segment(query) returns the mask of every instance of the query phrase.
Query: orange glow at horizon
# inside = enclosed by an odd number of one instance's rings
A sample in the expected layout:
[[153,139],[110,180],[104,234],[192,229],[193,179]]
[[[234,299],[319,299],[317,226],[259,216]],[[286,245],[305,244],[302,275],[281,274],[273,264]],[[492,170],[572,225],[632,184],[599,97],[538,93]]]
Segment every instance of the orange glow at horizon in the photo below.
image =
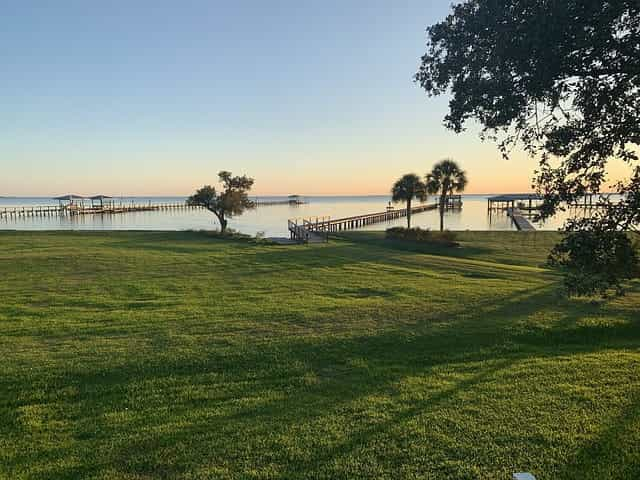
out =
[[[441,158],[453,157],[467,173],[469,182],[465,193],[472,194],[526,193],[532,191],[532,182],[538,161],[518,151],[508,160],[502,159],[494,144],[480,142],[475,136],[467,134],[456,136],[445,132],[441,141],[436,144],[416,139],[412,148],[389,145],[377,151],[358,151],[361,145],[337,146],[319,151],[307,145],[282,153],[266,152],[256,158],[249,154],[228,156],[228,160],[211,160],[211,146],[202,146],[191,151],[178,147],[161,152],[149,150],[130,155],[125,148],[117,154],[105,155],[100,145],[93,151],[78,153],[77,168],[64,171],[64,176],[59,175],[59,158],[48,153],[45,161],[38,157],[19,158],[0,180],[0,196],[51,196],[68,193],[88,194],[104,194],[116,196],[141,195],[153,196],[188,195],[204,184],[217,185],[217,173],[221,170],[229,170],[236,174],[246,174],[256,179],[252,195],[373,195],[388,194],[393,182],[405,173],[415,173],[423,177]],[[611,160],[609,166],[609,183],[629,177],[630,166],[619,160]],[[110,169],[103,169],[97,176],[95,166],[111,163]],[[82,162],[81,158],[94,158],[92,162]]]

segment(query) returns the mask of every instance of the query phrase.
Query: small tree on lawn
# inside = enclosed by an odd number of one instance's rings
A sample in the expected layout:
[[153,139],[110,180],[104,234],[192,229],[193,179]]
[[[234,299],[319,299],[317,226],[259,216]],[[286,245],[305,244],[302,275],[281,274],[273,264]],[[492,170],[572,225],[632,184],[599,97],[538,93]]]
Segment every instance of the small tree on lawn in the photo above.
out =
[[464,190],[468,182],[465,171],[462,170],[456,162],[450,159],[446,159],[437,163],[433,168],[431,172],[426,175],[426,189],[429,194],[440,194],[439,206],[440,220],[440,231],[444,231],[444,213],[447,202],[447,197],[456,192],[460,193]]
[[411,203],[414,198],[423,201],[426,199],[426,190],[425,185],[417,175],[413,174],[406,174],[396,181],[392,188],[392,199],[394,203],[402,202],[406,202],[407,214],[407,228],[411,228]]
[[188,205],[200,206],[205,208],[216,215],[220,224],[221,232],[225,233],[228,222],[228,218],[241,214],[247,209],[254,208],[255,204],[248,197],[248,193],[253,185],[254,180],[246,176],[232,176],[231,172],[225,171],[219,172],[219,180],[223,187],[222,192],[217,192],[215,188],[210,185],[206,185],[196,191],[187,201]]

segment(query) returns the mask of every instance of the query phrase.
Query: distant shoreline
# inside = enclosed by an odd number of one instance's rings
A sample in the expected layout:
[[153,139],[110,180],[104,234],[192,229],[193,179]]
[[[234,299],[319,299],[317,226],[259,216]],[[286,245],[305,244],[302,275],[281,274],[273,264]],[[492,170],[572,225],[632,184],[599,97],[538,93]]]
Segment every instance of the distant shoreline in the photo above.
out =
[[[350,198],[383,197],[390,197],[391,193],[382,193],[378,194],[299,194],[300,197],[325,198]],[[187,198],[190,196],[188,195],[112,195],[113,198]],[[0,199],[52,199],[57,195],[25,195],[15,196],[17,195],[3,196],[0,195]],[[284,194],[250,194],[249,198],[286,198],[290,195]],[[463,193],[462,196],[479,196],[508,195],[503,193]],[[529,192],[525,192],[522,194],[529,194]],[[515,194],[520,194],[520,191]],[[508,194],[514,194],[513,192]]]
[[[384,197],[391,197],[390,193],[381,193],[377,194],[297,194],[301,197],[314,198],[351,198]],[[112,195],[112,197],[117,199],[124,198],[129,198],[133,199],[140,198],[146,199],[153,198],[188,198],[190,194],[180,195],[143,195]],[[533,192],[491,192],[487,193],[462,193],[462,197],[475,197],[490,196],[530,194],[536,194]],[[4,196],[0,195],[0,199],[52,199],[57,195],[10,195]],[[250,198],[288,198],[289,194],[249,194]],[[616,195],[616,192],[602,192],[601,195]]]

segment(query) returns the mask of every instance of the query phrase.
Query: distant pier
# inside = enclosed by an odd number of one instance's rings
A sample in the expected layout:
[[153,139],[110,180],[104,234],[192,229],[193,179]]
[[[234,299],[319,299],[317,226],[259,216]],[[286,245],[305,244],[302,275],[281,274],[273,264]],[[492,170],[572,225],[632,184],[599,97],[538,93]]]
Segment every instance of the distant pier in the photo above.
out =
[[11,219],[15,218],[38,217],[64,216],[95,215],[106,215],[148,211],[186,210],[202,208],[198,206],[192,206],[185,203],[171,203],[141,204],[137,205],[115,204],[110,203],[98,206],[78,204],[11,207],[0,208],[0,218]]
[[[13,207],[0,207],[0,219],[8,219],[36,217],[95,215],[108,215],[137,212],[154,211],[183,210],[200,209],[200,206],[190,205],[186,202],[162,203],[120,203],[109,196],[99,195],[88,197],[72,194],[69,194],[52,199],[59,201],[58,205],[19,206]],[[255,198],[254,202],[255,206],[286,205],[296,206],[308,203],[300,195],[290,195],[285,199],[272,200]]]
[[290,195],[285,199],[279,199],[275,200],[271,199],[261,199],[256,197],[253,201],[256,206],[262,206],[285,205],[295,206],[309,203],[299,195]]

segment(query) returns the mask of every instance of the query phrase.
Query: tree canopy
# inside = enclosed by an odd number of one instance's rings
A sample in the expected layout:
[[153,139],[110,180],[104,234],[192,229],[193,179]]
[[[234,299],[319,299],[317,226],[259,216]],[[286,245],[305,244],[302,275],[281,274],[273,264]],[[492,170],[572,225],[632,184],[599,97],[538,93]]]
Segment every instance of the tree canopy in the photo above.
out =
[[595,1],[573,0],[468,0],[453,7],[453,11],[443,21],[429,27],[427,47],[415,79],[430,96],[450,92],[452,96],[444,125],[457,132],[462,132],[469,120],[478,121],[482,128],[481,136],[496,141],[505,158],[518,144],[541,161],[533,184],[546,200],[539,214],[544,219],[588,193],[602,192],[607,186],[607,168],[613,158],[622,159],[629,167],[627,177],[618,180],[612,189],[623,194],[621,201],[612,202],[605,196],[599,200],[606,204],[603,214],[586,222],[575,222],[567,225],[567,230],[637,230],[640,220],[640,166],[637,161],[640,142],[640,2],[636,0]]
[[196,191],[187,201],[191,205],[195,205],[202,206],[216,215],[219,221],[222,233],[226,230],[228,222],[227,218],[242,214],[247,209],[252,208],[256,205],[248,197],[248,193],[253,186],[254,180],[246,176],[233,176],[231,172],[225,171],[221,171],[218,175],[223,187],[222,192],[217,192],[215,188],[210,185],[206,185]]
[[426,198],[426,187],[418,175],[414,174],[405,174],[395,182],[391,190],[392,196],[392,200],[395,202],[406,202],[407,206],[407,222],[408,228],[410,228],[411,222],[411,204],[413,199],[417,199],[423,202]]

